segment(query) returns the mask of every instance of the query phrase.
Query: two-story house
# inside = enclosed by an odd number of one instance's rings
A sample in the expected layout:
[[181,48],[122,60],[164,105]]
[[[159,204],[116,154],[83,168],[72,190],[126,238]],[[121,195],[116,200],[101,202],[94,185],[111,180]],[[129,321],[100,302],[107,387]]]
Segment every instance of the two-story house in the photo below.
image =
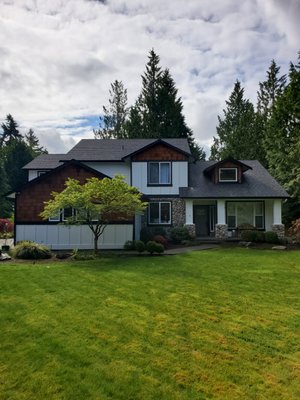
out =
[[258,161],[228,159],[221,161],[195,161],[192,156],[186,139],[83,139],[66,154],[45,154],[39,156],[24,167],[28,172],[28,183],[17,192],[11,194],[15,199],[15,241],[30,240],[45,244],[54,249],[87,249],[93,247],[92,233],[86,225],[67,226],[62,223],[71,210],[65,210],[46,221],[42,220],[40,213],[53,191],[63,191],[66,178],[71,177],[84,183],[87,178],[95,176],[101,179],[105,176],[112,177],[117,174],[122,174],[127,183],[138,188],[149,202],[144,216],[138,216],[127,222],[109,224],[100,240],[100,247],[104,249],[122,248],[126,240],[138,239],[142,226],[170,228],[176,226],[186,226],[192,235],[200,237],[215,237],[219,239],[225,239],[234,234],[237,228],[243,224],[250,224],[261,230],[275,230],[280,237],[285,233],[281,218],[282,200],[288,197],[287,193],[263,167]]

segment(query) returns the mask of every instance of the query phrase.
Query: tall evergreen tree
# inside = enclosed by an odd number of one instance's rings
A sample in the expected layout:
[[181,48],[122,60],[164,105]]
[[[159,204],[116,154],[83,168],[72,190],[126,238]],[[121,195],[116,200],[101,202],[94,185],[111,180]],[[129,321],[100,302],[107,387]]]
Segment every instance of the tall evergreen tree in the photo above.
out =
[[244,88],[242,88],[240,82],[237,80],[228,101],[226,101],[226,109],[223,110],[224,118],[218,117],[219,124],[217,128],[218,137],[214,137],[214,141],[211,150],[211,159],[219,160],[231,156],[238,159],[259,159],[263,158],[262,147],[262,140],[260,128],[254,109],[253,105],[249,100],[244,98]]
[[9,186],[7,180],[7,175],[4,166],[4,162],[3,149],[0,148],[0,178],[1,176],[0,183],[0,218],[6,218],[11,216],[12,212],[12,205],[10,201],[3,196],[9,191]]
[[128,121],[126,126],[128,137],[157,138],[187,138],[193,155],[198,159],[206,158],[203,150],[195,141],[193,137],[193,133],[186,123],[183,113],[183,106],[173,79],[168,69],[162,70],[159,64],[160,60],[158,55],[151,49],[145,73],[142,76],[142,90],[140,95],[134,106],[131,108]]
[[268,120],[271,116],[272,110],[278,97],[282,94],[286,84],[286,75],[279,76],[280,68],[273,59],[267,73],[267,79],[264,81],[259,83],[258,99],[257,108],[258,113]]
[[25,134],[25,141],[27,145],[31,150],[33,158],[40,154],[46,154],[48,153],[46,149],[44,147],[40,146],[38,137],[35,134],[33,130],[33,129],[30,128],[28,132],[28,133]]
[[12,141],[16,139],[20,139],[23,137],[22,136],[19,132],[18,128],[18,124],[16,122],[13,118],[11,114],[8,114],[6,118],[6,122],[5,122],[1,125],[2,129],[2,133],[0,136],[0,147],[2,147],[6,144],[8,144]]
[[125,123],[127,118],[128,112],[127,102],[128,102],[127,94],[127,90],[123,85],[122,81],[115,80],[111,85],[111,89],[109,91],[110,98],[108,107],[103,106],[103,115],[100,119],[100,125],[99,130],[94,130],[95,138],[126,138]]
[[282,95],[278,98],[274,106],[273,111],[267,126],[267,136],[265,142],[267,154],[267,159],[270,171],[274,176],[287,190],[293,197],[291,202],[297,216],[300,217],[300,209],[299,205],[300,195],[300,165],[299,161],[300,141],[300,52],[297,65],[291,63],[289,73],[289,83],[285,88]]

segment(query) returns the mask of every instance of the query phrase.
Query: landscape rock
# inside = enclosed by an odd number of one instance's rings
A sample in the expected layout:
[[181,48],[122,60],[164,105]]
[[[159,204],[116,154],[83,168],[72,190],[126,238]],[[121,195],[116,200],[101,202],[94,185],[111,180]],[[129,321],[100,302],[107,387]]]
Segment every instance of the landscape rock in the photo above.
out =
[[272,249],[273,250],[285,250],[288,248],[286,246],[278,245],[277,246],[273,246]]
[[1,253],[0,256],[0,261],[4,261],[11,260],[11,257],[6,253]]

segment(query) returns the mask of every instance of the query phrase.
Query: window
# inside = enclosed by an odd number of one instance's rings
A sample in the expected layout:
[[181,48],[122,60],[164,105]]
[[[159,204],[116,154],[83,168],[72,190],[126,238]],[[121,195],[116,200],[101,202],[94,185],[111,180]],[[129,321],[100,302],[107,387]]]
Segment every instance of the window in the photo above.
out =
[[149,203],[148,214],[148,220],[149,224],[171,224],[171,203],[169,202],[151,202]]
[[62,217],[62,221],[67,221],[69,219],[74,217],[76,212],[75,211],[73,208],[69,207],[70,208],[64,208],[63,210]]
[[57,211],[57,213],[51,217],[49,217],[49,221],[52,222],[59,222],[60,220],[60,211]]
[[220,168],[219,171],[219,182],[237,182],[237,168]]
[[227,202],[227,224],[229,229],[235,229],[242,224],[248,224],[252,225],[258,229],[264,229],[264,207],[263,202],[250,202],[244,201],[246,202]]
[[171,163],[169,162],[149,162],[148,167],[148,184],[151,185],[170,185],[171,183]]
[[44,174],[48,172],[47,170],[39,170],[41,171],[37,171],[37,176],[39,177]]

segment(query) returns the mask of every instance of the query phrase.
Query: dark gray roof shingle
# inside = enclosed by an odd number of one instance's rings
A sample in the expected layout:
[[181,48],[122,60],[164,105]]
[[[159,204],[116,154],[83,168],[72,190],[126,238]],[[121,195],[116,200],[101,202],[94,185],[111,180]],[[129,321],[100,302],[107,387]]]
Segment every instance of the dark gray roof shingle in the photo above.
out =
[[189,169],[189,187],[183,187],[179,189],[180,197],[187,198],[268,198],[286,198],[290,196],[288,194],[258,161],[254,160],[242,160],[240,161],[253,168],[243,173],[243,183],[223,183],[215,184],[202,172],[208,167],[216,163],[215,161],[200,161],[194,164],[190,164]]
[[[104,139],[100,140],[90,139],[83,139],[66,154],[71,158],[88,161],[119,161],[133,153],[157,141],[159,139]],[[163,139],[161,140],[177,148],[186,153],[190,154],[190,150],[186,139]]]
[[62,164],[58,161],[65,159],[63,158],[67,156],[64,154],[41,154],[34,159],[23,167],[23,169],[29,169],[40,170],[53,169],[57,167]]
[[[66,154],[53,154],[41,155],[22,168],[27,169],[50,169],[55,168],[60,165],[59,161],[75,159],[79,161],[121,161],[126,157],[135,152],[157,141],[159,139],[82,139]],[[162,139],[162,141],[190,155],[190,149],[186,139]]]

